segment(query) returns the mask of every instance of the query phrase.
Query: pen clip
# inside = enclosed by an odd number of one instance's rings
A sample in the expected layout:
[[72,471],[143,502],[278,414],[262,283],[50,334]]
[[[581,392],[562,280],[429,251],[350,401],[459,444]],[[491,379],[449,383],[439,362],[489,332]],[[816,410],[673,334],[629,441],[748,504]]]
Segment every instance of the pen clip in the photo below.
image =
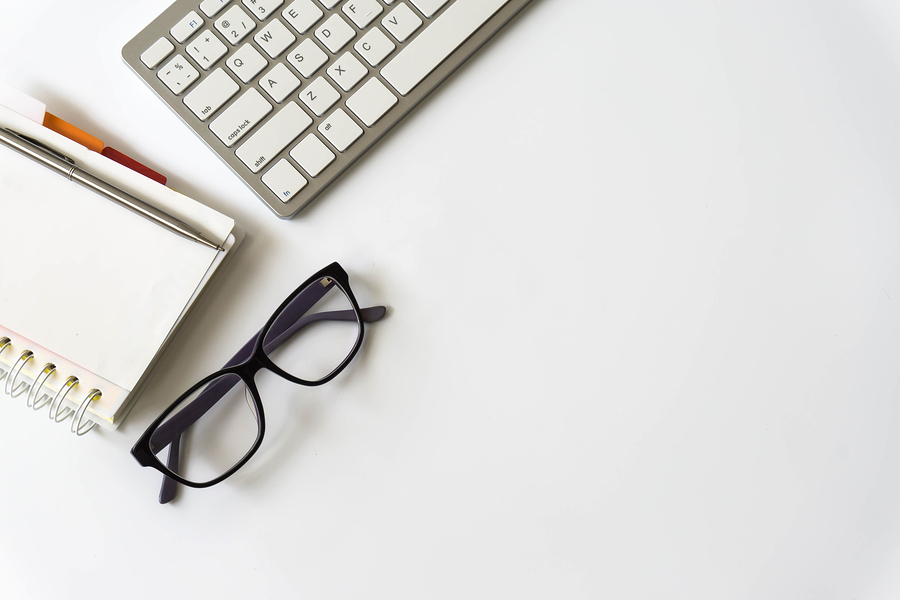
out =
[[75,161],[70,157],[47,145],[40,141],[28,136],[22,134],[8,128],[4,128],[4,131],[15,137],[25,141],[37,147],[74,167],[77,166]]

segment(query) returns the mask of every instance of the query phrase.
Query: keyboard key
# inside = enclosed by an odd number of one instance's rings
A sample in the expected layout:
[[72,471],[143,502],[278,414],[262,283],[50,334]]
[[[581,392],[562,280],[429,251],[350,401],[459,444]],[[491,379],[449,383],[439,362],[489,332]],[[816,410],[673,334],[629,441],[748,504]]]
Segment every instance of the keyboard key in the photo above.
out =
[[312,177],[316,177],[337,157],[314,133],[310,133],[296,146],[290,152],[290,156]]
[[447,3],[448,0],[410,0],[415,7],[427,18],[432,18],[437,11]]
[[230,0],[203,0],[200,4],[199,8],[206,16],[211,18],[217,14]]
[[371,127],[392,107],[399,101],[390,91],[387,87],[376,78],[371,78],[352,96],[346,101],[346,105],[366,126]]
[[235,5],[226,11],[215,23],[216,28],[228,41],[231,45],[236,45],[245,37],[256,28],[256,24],[250,16],[239,6]]
[[330,17],[315,31],[315,35],[329,51],[335,54],[343,48],[356,35],[355,31],[339,14],[335,13]]
[[209,128],[226,146],[231,147],[265,117],[272,110],[272,106],[264,98],[259,91],[254,88],[250,88],[246,92],[227,108],[210,124]]
[[259,82],[259,87],[264,91],[276,102],[280,103],[298,87],[300,86],[300,80],[282,63],[277,63],[275,67],[266,74],[262,78]]
[[396,47],[395,45],[379,28],[375,27],[366,34],[354,45],[354,49],[372,66],[374,67],[381,63]]
[[334,8],[339,2],[341,0],[319,0],[319,1],[325,8],[330,9]]
[[169,62],[156,73],[158,77],[174,94],[179,95],[185,91],[195,81],[199,78],[200,73],[180,54],[176,54]]
[[283,202],[287,202],[307,184],[307,180],[285,159],[281,159],[266,173],[261,178],[263,183]]
[[226,64],[233,73],[244,83],[248,83],[269,64],[267,61],[250,43],[246,43],[234,53],[231,57],[226,60]]
[[253,37],[259,46],[272,58],[276,58],[292,44],[296,41],[296,38],[281,21],[276,19],[271,22]]
[[242,0],[244,5],[261,21],[266,19],[278,8],[282,5],[284,0]]
[[307,107],[320,117],[338,101],[340,100],[340,95],[324,78],[320,76],[306,87],[300,94],[301,99]]
[[204,70],[208,70],[223,56],[227,53],[227,48],[214,33],[207,29],[193,40],[186,48],[188,53]]
[[203,25],[204,21],[196,12],[191,11],[169,31],[174,39],[179,43],[183,43],[196,31]]
[[166,38],[160,38],[145,51],[141,54],[140,59],[147,68],[153,69],[174,50],[174,45]]
[[257,173],[313,123],[312,118],[294,102],[289,102],[235,151],[237,156],[252,172]]
[[343,152],[357,139],[362,135],[363,131],[341,108],[338,108],[326,119],[319,124],[318,130],[339,152]]
[[402,2],[382,20],[382,24],[395,39],[400,42],[404,42],[422,25],[422,21],[406,4]]
[[287,58],[289,63],[305,78],[309,78],[323,65],[328,61],[328,55],[323,51],[319,47],[315,42],[310,39],[305,39],[300,45],[288,54]]
[[305,34],[313,25],[321,19],[324,14],[321,9],[314,5],[311,0],[296,0],[282,12],[283,18],[295,29],[301,34]]
[[356,26],[361,29],[366,27],[379,15],[383,12],[382,6],[375,0],[350,0],[343,5],[342,10],[345,15],[353,21]]
[[349,91],[351,89],[369,73],[366,68],[351,52],[347,52],[326,69],[326,74],[345,91]]
[[509,1],[507,0],[457,0],[432,22],[424,31],[397,54],[381,71],[382,75],[401,95],[405,96],[492,16]]
[[207,77],[192,91],[184,98],[184,102],[199,119],[204,121],[211,117],[217,110],[239,91],[240,86],[228,76],[223,69],[218,68]]

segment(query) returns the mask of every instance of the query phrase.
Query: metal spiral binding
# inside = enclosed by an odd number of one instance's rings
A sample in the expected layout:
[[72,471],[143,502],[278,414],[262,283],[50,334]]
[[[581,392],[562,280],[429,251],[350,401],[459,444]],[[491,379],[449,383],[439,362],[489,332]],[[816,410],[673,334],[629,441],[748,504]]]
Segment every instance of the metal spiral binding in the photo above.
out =
[[61,422],[74,412],[71,408],[65,406],[64,401],[66,397],[73,387],[80,382],[76,376],[69,376],[66,381],[59,389],[56,395],[50,405],[49,418],[58,423]]
[[[69,376],[53,396],[52,391],[44,392],[44,388],[48,381],[57,372],[57,365],[48,361],[30,384],[26,381],[19,381],[26,365],[36,357],[31,350],[24,350],[8,370],[0,370],[0,381],[6,379],[3,390],[8,397],[16,398],[27,392],[26,405],[37,411],[49,405],[48,417],[58,423],[72,417],[70,431],[80,437],[95,427],[96,422],[88,417],[87,409],[91,402],[96,400],[102,396],[102,392],[95,388],[89,391],[76,410],[66,406],[65,401],[70,392],[80,382],[76,376]],[[0,339],[0,355],[12,345],[10,338],[3,335]]]
[[26,400],[26,405],[36,410],[40,409],[50,398],[49,394],[39,395],[42,389],[47,380],[56,370],[56,365],[48,362],[37,377],[31,387],[31,390]]
[[[9,337],[4,336],[0,338],[0,354],[2,354],[5,349],[11,345],[11,341]],[[7,375],[8,371],[2,371],[0,374],[0,382]]]
[[85,414],[87,406],[95,399],[100,397],[101,393],[99,389],[94,388],[87,395],[73,416],[71,428],[71,432],[79,436],[82,436],[92,429],[97,424],[89,419],[85,419]]
[[26,382],[22,382],[17,385],[18,378],[24,367],[34,356],[32,350],[24,350],[13,366],[8,375],[6,383],[5,391],[8,396],[15,398],[27,391],[29,386]]

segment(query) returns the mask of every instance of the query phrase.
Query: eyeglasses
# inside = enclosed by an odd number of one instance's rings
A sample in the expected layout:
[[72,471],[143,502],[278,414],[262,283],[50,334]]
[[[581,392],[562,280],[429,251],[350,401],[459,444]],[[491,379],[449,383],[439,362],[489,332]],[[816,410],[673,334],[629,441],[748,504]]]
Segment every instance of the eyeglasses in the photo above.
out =
[[[164,475],[159,501],[166,504],[174,497],[178,483],[197,488],[213,486],[232,475],[248,461],[261,445],[265,429],[264,411],[254,376],[262,369],[266,369],[294,383],[309,386],[317,386],[328,382],[341,372],[358,352],[363,339],[364,323],[381,320],[387,311],[382,305],[361,310],[350,288],[347,274],[339,264],[333,263],[311,277],[285,300],[259,332],[221,369],[201,380],[181,396],[156,419],[138,440],[131,452],[142,466],[155,468]],[[160,457],[168,450],[165,462]]]

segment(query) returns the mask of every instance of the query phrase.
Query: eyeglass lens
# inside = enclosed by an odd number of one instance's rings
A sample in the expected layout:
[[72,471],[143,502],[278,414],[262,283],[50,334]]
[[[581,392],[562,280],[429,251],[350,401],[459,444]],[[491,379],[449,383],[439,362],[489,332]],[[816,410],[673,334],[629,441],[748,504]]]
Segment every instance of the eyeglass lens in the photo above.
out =
[[315,281],[295,297],[275,318],[263,341],[263,349],[272,362],[286,373],[309,382],[318,382],[340,367],[352,351],[361,334],[361,327],[350,300],[342,288],[332,278],[324,277]]
[[189,481],[197,483],[206,483],[223,475],[231,469],[250,451],[259,435],[259,422],[255,403],[250,391],[238,375],[226,374],[213,379],[184,398],[158,427],[151,438],[151,447],[159,460],[166,465],[169,443],[176,442],[181,432],[178,464],[168,464],[172,471]]

